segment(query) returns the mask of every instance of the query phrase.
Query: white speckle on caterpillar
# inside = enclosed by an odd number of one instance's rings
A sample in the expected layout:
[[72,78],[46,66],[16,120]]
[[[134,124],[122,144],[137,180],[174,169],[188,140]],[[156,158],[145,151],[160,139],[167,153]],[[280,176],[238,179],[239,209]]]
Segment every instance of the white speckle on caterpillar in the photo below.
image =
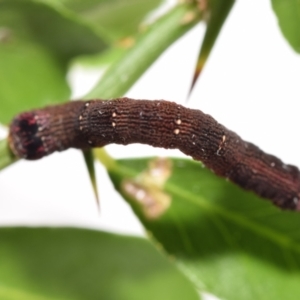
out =
[[220,152],[222,149],[225,143],[226,139],[226,135],[223,135],[222,137],[222,141],[220,142],[219,147],[216,153],[219,157],[220,156]]
[[174,122],[178,125],[180,125],[182,123],[181,119],[178,119]]
[[81,132],[83,130],[83,126],[80,126],[79,130],[80,129]]
[[82,115],[80,115],[78,119],[81,120],[83,119]]
[[180,131],[178,128],[174,130],[174,132],[177,136],[180,132]]
[[116,117],[117,115],[114,111],[112,114],[112,117]]
[[100,109],[98,112],[101,116],[103,113]]
[[116,125],[116,123],[114,122],[112,122],[112,127],[115,127]]
[[275,167],[275,163],[273,161],[270,165],[272,168]]
[[85,103],[85,107],[88,107],[90,105],[87,101],[87,103]]
[[87,143],[92,144],[92,141],[90,140],[87,141],[89,142]]

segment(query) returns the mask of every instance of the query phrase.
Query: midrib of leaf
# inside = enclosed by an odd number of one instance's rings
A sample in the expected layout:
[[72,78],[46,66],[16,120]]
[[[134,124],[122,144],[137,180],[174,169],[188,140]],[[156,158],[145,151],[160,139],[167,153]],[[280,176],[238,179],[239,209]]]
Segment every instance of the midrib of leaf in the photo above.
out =
[[[246,216],[241,214],[229,211],[219,206],[214,205],[200,196],[196,196],[190,192],[181,188],[169,181],[164,185],[164,191],[171,193],[185,200],[181,201],[188,201],[194,205],[206,210],[212,214],[217,214],[228,220],[233,221],[240,226],[249,229],[254,232],[258,235],[268,239],[287,249],[293,250],[300,253],[300,245],[297,245],[293,240],[288,237],[265,226],[262,226],[262,224],[258,224],[244,217]],[[127,167],[118,164],[116,168],[116,165],[111,171],[123,177],[136,177],[140,173]],[[181,227],[178,227],[179,232]]]
[[172,217],[173,224],[177,227],[178,233],[180,237],[180,238],[183,243],[187,253],[191,253],[195,252],[195,250],[192,243],[187,235],[182,222],[178,218],[178,214],[173,214]]
[[229,220],[233,221],[237,224],[246,228],[250,229],[258,235],[265,237],[269,239],[286,248],[289,248],[296,251],[300,253],[300,246],[296,244],[293,240],[274,231],[269,228],[253,222],[248,219],[243,215],[234,213],[217,206],[209,202],[200,196],[196,196],[189,192],[185,190],[179,188],[175,185],[171,183],[166,183],[165,188],[166,192],[171,192],[182,198],[189,201],[195,205],[205,209],[212,213],[216,213]]

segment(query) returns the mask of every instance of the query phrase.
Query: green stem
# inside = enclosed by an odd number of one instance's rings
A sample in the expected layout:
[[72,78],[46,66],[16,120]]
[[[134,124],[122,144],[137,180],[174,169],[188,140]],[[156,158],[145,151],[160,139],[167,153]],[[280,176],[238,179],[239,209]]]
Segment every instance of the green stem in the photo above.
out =
[[16,161],[17,159],[14,155],[10,150],[8,144],[7,139],[3,139],[5,140],[0,140],[0,170],[6,167]]
[[93,152],[95,157],[105,166],[107,170],[113,170],[117,169],[117,163],[115,159],[108,154],[105,150],[105,148],[97,148],[96,150],[95,148]]

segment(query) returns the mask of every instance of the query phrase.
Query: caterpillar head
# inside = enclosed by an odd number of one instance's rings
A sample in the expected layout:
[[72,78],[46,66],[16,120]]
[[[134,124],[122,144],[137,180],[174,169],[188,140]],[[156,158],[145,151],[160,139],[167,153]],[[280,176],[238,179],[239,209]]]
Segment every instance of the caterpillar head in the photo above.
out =
[[11,123],[10,127],[9,138],[9,145],[13,152],[17,157],[32,160],[42,158],[45,154],[45,149],[42,137],[38,135],[40,126],[37,116],[35,112],[25,112],[15,117]]

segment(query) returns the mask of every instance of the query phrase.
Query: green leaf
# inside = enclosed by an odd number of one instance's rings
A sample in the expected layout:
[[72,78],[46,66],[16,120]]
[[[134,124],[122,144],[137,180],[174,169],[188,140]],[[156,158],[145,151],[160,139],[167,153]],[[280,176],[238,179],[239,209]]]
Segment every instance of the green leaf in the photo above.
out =
[[72,0],[65,0],[64,5],[71,10],[79,14],[81,18],[90,23],[96,28],[98,28],[102,32],[106,32],[110,39],[113,41],[126,37],[130,35],[135,35],[146,16],[162,2],[162,0],[99,0],[78,1]]
[[181,37],[200,21],[201,16],[196,9],[195,5],[182,4],[184,5],[179,5],[162,17],[149,27],[147,31],[143,32],[137,39],[133,47],[127,50],[104,74],[97,85],[85,97],[85,99],[97,98],[108,99],[123,96],[128,90],[163,52],[165,50],[175,41]]
[[22,33],[22,37],[28,39],[30,37],[50,50],[57,55],[65,66],[71,58],[83,54],[90,54],[97,53],[105,49],[107,45],[101,33],[78,16],[65,8],[61,5],[54,5],[54,2],[49,1],[17,0],[3,0],[0,3],[1,18],[5,19],[0,21],[7,27],[12,29],[14,33]]
[[53,55],[44,48],[37,44],[19,40],[10,44],[0,45],[0,99],[0,122],[6,124],[11,120],[13,116],[19,112],[46,105],[57,103],[69,98],[70,91],[65,79],[65,72]]
[[101,37],[92,29],[77,18],[63,9],[58,9],[41,2],[9,0],[0,2],[0,97],[0,122],[8,123],[15,113],[37,107],[66,101],[70,96],[70,90],[66,81],[67,64],[75,55],[95,53],[102,50],[106,47]]
[[300,34],[299,30],[300,26],[300,4],[299,0],[288,0],[290,1],[282,0],[272,0],[272,6],[278,20],[280,28],[284,36],[292,47],[296,52],[300,53]]
[[199,298],[190,283],[169,263],[146,240],[138,238],[121,236],[96,231],[67,228],[0,228],[0,283],[0,298],[7,300],[40,300],[44,299],[87,300],[98,299],[125,300],[144,299],[142,300],[162,299],[179,300],[183,299],[194,300]]
[[141,159],[139,160],[118,160],[118,167],[114,166],[110,167],[110,175],[116,188],[132,206],[135,212],[146,228],[160,245],[173,257],[183,271],[201,290],[210,292],[224,299],[250,299],[300,299],[300,232],[300,213],[283,211],[275,207],[267,201],[259,198],[253,194],[243,190],[222,178],[218,177],[198,163],[189,160],[179,159],[173,159],[164,163],[151,160]]

